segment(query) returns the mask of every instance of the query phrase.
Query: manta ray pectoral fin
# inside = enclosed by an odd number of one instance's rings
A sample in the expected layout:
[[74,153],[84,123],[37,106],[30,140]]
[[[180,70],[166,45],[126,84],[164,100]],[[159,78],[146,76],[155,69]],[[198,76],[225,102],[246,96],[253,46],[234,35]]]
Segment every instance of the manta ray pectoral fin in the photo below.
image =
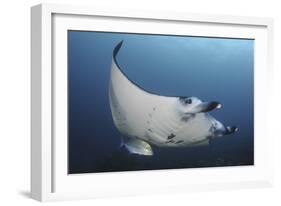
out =
[[153,155],[153,151],[150,145],[146,142],[140,139],[136,138],[126,138],[123,140],[123,144],[127,149],[130,153],[142,155],[151,156]]
[[194,108],[194,113],[197,113],[208,112],[212,110],[221,108],[223,106],[218,102],[204,102],[200,104]]

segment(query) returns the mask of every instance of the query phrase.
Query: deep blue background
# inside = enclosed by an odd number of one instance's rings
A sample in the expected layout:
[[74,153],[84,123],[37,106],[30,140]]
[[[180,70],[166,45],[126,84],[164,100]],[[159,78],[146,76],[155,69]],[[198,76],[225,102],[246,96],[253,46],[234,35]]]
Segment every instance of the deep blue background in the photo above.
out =
[[[68,128],[69,136],[68,141],[69,173],[139,170],[169,168],[179,168],[246,165],[252,165],[254,160],[253,153],[254,144],[253,123],[253,69],[254,40],[176,36],[130,34],[98,32],[68,31],[68,95],[69,117]],[[113,49],[121,39],[125,41],[117,57],[120,65],[128,77],[147,90],[163,95],[180,96],[195,96],[207,101],[218,101],[222,103],[222,109],[211,112],[214,117],[226,125],[236,125],[239,129],[239,133],[212,141],[210,146],[193,148],[154,148],[154,157],[131,155],[123,148],[119,149],[120,141],[120,135],[114,125],[111,115],[108,96],[108,90],[112,53]]]

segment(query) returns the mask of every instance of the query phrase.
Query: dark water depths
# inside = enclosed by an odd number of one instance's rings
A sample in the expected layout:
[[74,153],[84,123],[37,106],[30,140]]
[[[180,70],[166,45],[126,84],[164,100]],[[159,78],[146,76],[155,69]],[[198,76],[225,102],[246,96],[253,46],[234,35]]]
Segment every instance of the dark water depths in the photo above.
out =
[[[69,160],[69,173],[82,173],[112,171],[122,171],[156,169],[225,166],[254,165],[254,146],[253,109],[254,99],[253,95],[254,53],[254,40],[192,37],[145,35],[93,32],[69,31],[68,35],[69,107],[69,120],[68,124],[69,140],[68,152]],[[146,89],[161,95],[182,96],[195,96],[206,101],[218,101],[224,105],[222,109],[211,112],[214,117],[226,125],[236,125],[239,129],[238,133],[213,140],[209,146],[193,148],[161,148],[153,147],[154,156],[150,157],[129,154],[124,148],[119,149],[120,141],[120,135],[113,123],[110,110],[108,95],[108,87],[113,49],[121,39],[125,41],[118,55],[118,61],[129,78]]]

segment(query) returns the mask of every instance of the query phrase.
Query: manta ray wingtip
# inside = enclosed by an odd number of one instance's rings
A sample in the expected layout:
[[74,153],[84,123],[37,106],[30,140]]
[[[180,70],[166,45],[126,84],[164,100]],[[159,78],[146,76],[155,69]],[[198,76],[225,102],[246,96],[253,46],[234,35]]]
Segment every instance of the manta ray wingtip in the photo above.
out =
[[114,56],[116,56],[120,49],[123,43],[123,40],[121,40],[115,47],[113,53]]

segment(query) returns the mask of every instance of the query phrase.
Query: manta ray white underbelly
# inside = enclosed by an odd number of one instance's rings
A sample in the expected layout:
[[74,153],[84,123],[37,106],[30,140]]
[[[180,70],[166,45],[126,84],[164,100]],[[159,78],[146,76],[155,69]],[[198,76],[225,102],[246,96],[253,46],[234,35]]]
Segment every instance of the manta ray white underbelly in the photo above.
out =
[[233,133],[239,130],[235,127],[226,127],[221,123],[215,119],[207,112],[222,106],[217,102],[202,102],[199,98],[193,97],[177,97],[163,96],[149,92],[139,86],[130,80],[121,69],[116,59],[118,53],[122,45],[122,41],[114,48],[113,55],[109,88],[109,97],[111,110],[114,123],[122,136],[122,142],[131,153],[143,155],[153,155],[152,145],[163,147],[182,147],[208,145],[211,138]]

